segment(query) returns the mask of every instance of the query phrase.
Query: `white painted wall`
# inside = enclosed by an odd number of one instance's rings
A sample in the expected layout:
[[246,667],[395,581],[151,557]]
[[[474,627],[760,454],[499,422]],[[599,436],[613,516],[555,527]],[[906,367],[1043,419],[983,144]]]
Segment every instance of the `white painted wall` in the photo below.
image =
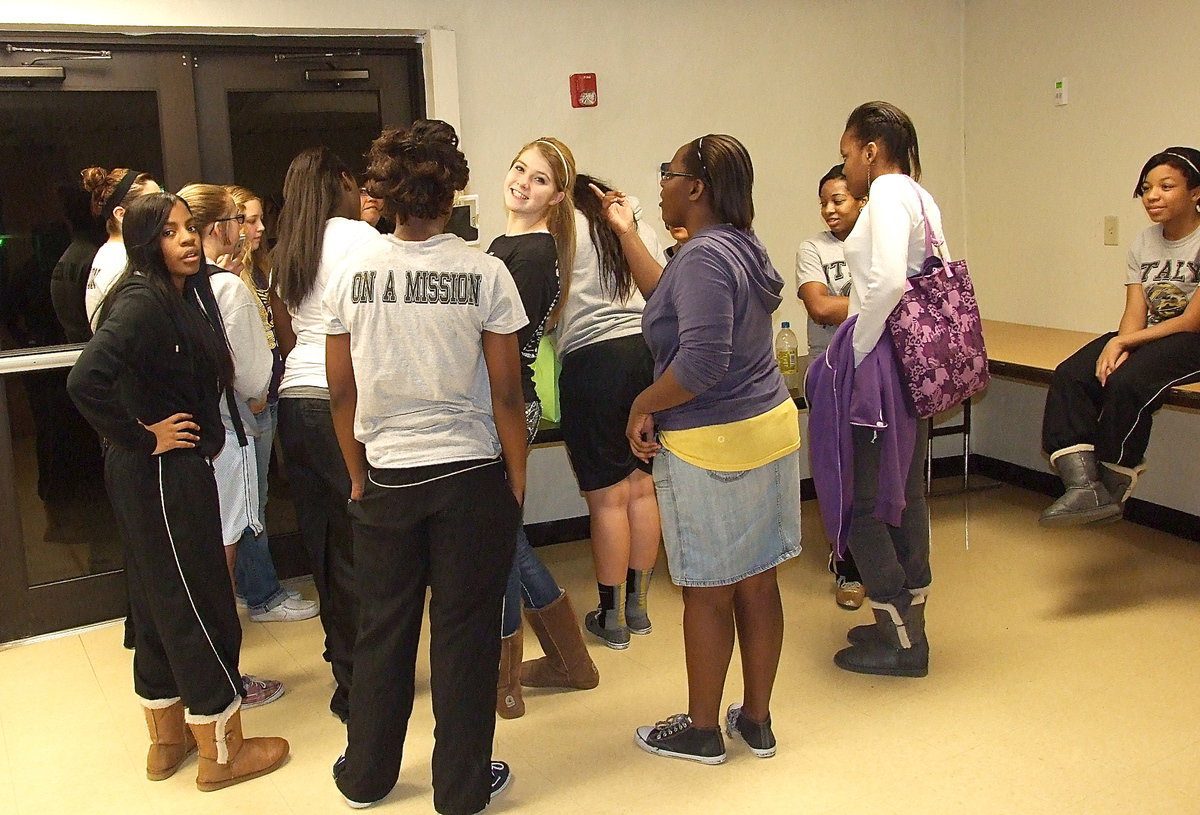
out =
[[[1140,204],[1132,195],[1139,170],[1149,156],[1172,144],[1200,146],[1200,88],[1187,38],[1200,27],[1200,4],[1192,0],[1049,2],[1042,0],[965,0],[965,140],[968,213],[967,225],[972,273],[985,316],[1022,323],[1099,332],[1115,329],[1123,309],[1125,261],[1131,239],[1149,223]],[[1120,216],[1120,247],[1103,246],[1102,225],[1104,215]],[[1068,106],[1053,106],[1054,81],[1068,77]]]

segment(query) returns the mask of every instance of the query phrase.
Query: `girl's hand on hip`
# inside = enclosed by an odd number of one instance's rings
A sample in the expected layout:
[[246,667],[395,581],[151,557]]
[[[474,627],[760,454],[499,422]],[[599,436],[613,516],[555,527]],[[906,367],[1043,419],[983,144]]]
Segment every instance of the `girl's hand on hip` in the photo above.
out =
[[138,421],[146,429],[155,435],[157,443],[152,455],[158,455],[174,449],[185,449],[194,448],[199,439],[199,425],[192,421],[192,414],[178,413],[158,422],[150,425]]

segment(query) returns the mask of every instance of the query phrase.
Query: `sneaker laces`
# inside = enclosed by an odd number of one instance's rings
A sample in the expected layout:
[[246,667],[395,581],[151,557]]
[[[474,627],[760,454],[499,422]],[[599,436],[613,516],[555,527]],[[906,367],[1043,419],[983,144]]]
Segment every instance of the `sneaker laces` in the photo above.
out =
[[671,716],[664,720],[657,722],[654,727],[654,735],[665,737],[671,736],[684,731],[688,729],[693,725],[689,715],[685,713],[680,713]]

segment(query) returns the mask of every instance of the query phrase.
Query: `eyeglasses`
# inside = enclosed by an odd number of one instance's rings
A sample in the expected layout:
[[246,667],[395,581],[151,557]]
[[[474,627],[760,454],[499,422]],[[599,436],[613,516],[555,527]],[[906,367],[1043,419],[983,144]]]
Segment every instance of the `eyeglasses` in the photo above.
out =
[[235,221],[240,225],[244,225],[246,218],[245,213],[227,217],[215,219],[213,223],[218,223],[231,221]]
[[665,162],[660,165],[659,175],[660,173],[660,181],[664,181],[672,177],[676,177],[699,178],[700,176],[689,173],[678,172],[670,170],[670,162]]

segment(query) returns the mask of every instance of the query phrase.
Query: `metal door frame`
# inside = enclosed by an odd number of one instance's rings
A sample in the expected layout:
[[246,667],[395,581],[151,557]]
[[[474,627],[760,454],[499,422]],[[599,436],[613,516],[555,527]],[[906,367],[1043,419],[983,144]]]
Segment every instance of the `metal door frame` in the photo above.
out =
[[[94,30],[41,32],[20,28],[0,31],[0,64],[17,65],[39,55],[4,53],[4,44],[33,47],[106,49],[112,51],[118,76],[126,69],[116,58],[136,55],[136,61],[153,67],[135,73],[135,81],[114,82],[111,72],[102,78],[89,66],[43,54],[49,64],[64,66],[67,78],[57,87],[66,91],[155,90],[158,94],[165,187],[174,189],[201,176],[200,133],[192,72],[195,56],[216,53],[278,53],[309,54],[326,50],[354,49],[365,55],[404,55],[410,62],[408,92],[416,115],[423,116],[427,106],[425,74],[428,69],[424,32],[405,30],[391,32],[329,35],[318,32],[296,32],[286,35],[182,33],[160,34],[99,33]],[[25,549],[16,495],[15,469],[5,377],[29,371],[69,367],[79,355],[82,345],[0,352],[0,643],[122,616],[125,612],[125,574],[121,571],[82,576],[32,587],[28,585]],[[0,89],[46,90],[38,87],[5,81]]]

